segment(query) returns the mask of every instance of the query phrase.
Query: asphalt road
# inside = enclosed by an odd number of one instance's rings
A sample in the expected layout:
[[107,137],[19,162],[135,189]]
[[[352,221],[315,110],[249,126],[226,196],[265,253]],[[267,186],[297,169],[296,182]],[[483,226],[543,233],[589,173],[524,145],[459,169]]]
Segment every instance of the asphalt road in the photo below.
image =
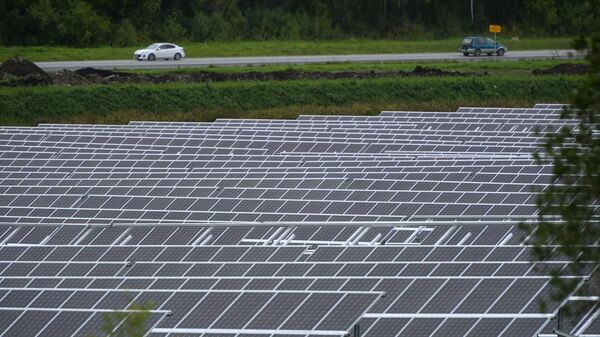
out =
[[[299,64],[341,62],[390,62],[413,61],[440,61],[444,60],[463,61],[476,61],[493,59],[494,56],[466,57],[456,51],[451,53],[425,53],[403,54],[375,54],[353,55],[326,55],[304,56],[274,56],[252,57],[227,57],[205,58],[188,58],[177,61],[147,61],[125,60],[81,61],[51,62],[37,62],[36,64],[46,71],[75,70],[87,67],[92,67],[102,69],[152,69],[219,66],[273,65]],[[497,59],[501,60],[546,59],[568,58],[575,54],[575,50],[537,50],[535,51],[510,51]]]

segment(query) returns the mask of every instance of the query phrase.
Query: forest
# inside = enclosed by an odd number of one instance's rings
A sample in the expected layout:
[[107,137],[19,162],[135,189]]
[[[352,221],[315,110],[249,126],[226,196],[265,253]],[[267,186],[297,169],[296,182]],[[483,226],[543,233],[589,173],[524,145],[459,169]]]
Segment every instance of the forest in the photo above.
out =
[[206,41],[265,40],[320,40],[358,38],[380,39],[432,39],[486,32],[489,23],[502,25],[506,36],[570,36],[590,31],[594,19],[591,13],[595,12],[585,0],[318,0],[0,0],[0,46],[33,46],[37,45],[82,47],[105,46],[126,46],[153,41]]

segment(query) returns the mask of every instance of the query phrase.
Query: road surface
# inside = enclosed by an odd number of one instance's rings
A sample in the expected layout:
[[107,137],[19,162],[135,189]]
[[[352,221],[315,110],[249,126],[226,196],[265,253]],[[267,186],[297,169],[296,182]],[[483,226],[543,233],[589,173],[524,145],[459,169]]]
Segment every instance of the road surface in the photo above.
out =
[[[475,57],[471,56],[466,57],[456,51],[451,53],[425,53],[403,54],[375,54],[353,55],[326,55],[304,56],[275,56],[253,57],[226,57],[204,58],[189,58],[178,61],[147,61],[125,60],[79,61],[51,62],[36,62],[37,65],[46,71],[75,70],[87,67],[103,69],[157,69],[191,67],[226,66],[271,65],[283,65],[340,62],[391,62],[414,61],[443,61],[447,60],[458,61],[472,61],[489,60],[495,58],[488,56]],[[574,50],[538,50],[534,51],[510,51],[497,59],[506,60],[568,58],[572,55],[576,55]]]

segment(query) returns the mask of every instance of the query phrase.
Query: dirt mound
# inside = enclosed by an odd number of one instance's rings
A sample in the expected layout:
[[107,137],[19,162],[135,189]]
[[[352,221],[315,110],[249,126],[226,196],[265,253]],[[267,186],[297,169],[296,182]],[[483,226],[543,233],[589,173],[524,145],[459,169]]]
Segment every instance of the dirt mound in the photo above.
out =
[[542,75],[581,75],[586,74],[588,70],[588,66],[584,64],[563,63],[555,66],[551,68],[545,69],[535,69],[532,71],[533,75],[539,76]]
[[130,74],[122,72],[116,72],[108,70],[92,68],[91,67],[87,67],[85,68],[79,69],[75,71],[75,73],[81,76],[85,77],[89,75],[93,75],[105,78],[116,76],[129,76]]
[[31,61],[16,56],[4,61],[0,67],[0,80],[8,81],[6,82],[10,85],[17,86],[24,86],[37,85],[50,84],[51,80],[49,75]]
[[445,72],[438,68],[429,68],[418,65],[414,70],[412,74],[416,76],[444,76],[448,75],[449,72]]
[[418,65],[414,71],[405,72],[403,71],[389,71],[385,72],[365,71],[324,72],[318,71],[300,71],[293,69],[288,69],[280,71],[263,72],[222,73],[204,71],[189,74],[163,75],[151,76],[154,83],[170,82],[174,81],[195,82],[249,81],[268,81],[275,80],[279,81],[292,80],[312,80],[327,79],[331,80],[342,79],[363,79],[409,77],[420,76],[465,76],[474,74],[446,71],[436,68],[425,68]]
[[[136,75],[128,73],[122,72],[117,72],[109,70],[99,69],[89,67],[85,68],[79,69],[73,73],[82,77],[87,83],[96,84],[105,84],[113,82],[121,82],[119,83],[128,82],[128,77],[145,77],[142,75]],[[142,83],[153,82],[151,81],[147,81],[143,79],[132,81],[138,83]]]
[[17,56],[10,58],[4,62],[2,64],[0,68],[0,76],[5,76],[9,75],[17,77],[23,77],[35,75],[40,76],[49,76],[44,71],[32,62]]
[[87,79],[80,75],[75,72],[67,71],[60,71],[62,72],[53,73],[50,75],[53,84],[58,85],[85,85],[91,83]]
[[475,75],[466,73],[444,71],[440,69],[417,66],[414,71],[405,72],[401,71],[376,72],[374,71],[358,71],[354,72],[350,71],[341,72],[299,71],[291,68],[286,70],[266,72],[255,72],[255,71],[236,73],[225,73],[205,71],[186,73],[155,75],[135,74],[109,71],[91,68],[86,68],[75,71],[77,74],[82,76],[90,83],[170,83],[174,82],[195,83],[235,81],[276,81],[299,80],[314,80],[327,79],[331,80],[342,79],[364,79],[405,77],[422,76],[460,76]]

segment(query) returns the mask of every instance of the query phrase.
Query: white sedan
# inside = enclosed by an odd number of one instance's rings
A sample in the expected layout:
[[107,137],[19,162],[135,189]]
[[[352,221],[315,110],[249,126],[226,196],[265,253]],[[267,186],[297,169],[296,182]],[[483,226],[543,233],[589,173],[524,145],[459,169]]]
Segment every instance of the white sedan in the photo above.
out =
[[144,60],[153,61],[157,59],[172,59],[177,61],[184,57],[185,57],[184,48],[171,43],[154,43],[143,49],[137,50],[134,53],[134,59],[139,60]]

